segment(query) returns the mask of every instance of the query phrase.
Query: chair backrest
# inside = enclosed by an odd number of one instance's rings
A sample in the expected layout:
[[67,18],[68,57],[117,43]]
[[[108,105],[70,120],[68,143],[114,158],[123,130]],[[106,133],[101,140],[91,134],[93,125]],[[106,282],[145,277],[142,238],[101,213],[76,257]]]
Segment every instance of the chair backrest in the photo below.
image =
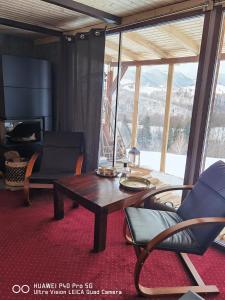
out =
[[[225,162],[219,161],[212,165],[206,170],[202,173],[194,187],[184,200],[181,205],[177,212],[183,220],[202,217],[225,217]],[[193,227],[191,230],[196,238],[203,252],[207,249],[210,244],[217,236],[224,226],[225,225],[212,224],[208,225]]]
[[78,158],[80,154],[84,153],[84,136],[82,132],[45,132],[44,137],[42,155],[40,171],[55,172],[64,172],[73,173],[75,169],[75,165]]

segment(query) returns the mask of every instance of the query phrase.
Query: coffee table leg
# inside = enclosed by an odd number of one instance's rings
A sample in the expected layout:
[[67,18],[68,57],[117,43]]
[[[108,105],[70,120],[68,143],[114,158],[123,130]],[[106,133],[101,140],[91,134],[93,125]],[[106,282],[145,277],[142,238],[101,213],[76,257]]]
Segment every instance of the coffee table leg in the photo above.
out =
[[54,200],[54,218],[57,220],[63,219],[64,217],[64,203],[63,196],[59,190],[58,190],[56,186],[54,186],[53,194]]
[[98,212],[95,213],[95,218],[94,237],[94,247],[93,251],[95,252],[99,252],[104,250],[106,246],[106,242],[107,224],[107,218],[108,214],[107,210],[103,209]]

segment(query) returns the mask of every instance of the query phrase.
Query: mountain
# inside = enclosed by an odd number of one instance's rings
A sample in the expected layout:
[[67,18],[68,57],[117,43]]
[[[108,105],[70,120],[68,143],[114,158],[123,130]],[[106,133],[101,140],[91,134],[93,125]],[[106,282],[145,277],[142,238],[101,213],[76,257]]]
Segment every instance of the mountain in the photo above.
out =
[[[149,67],[148,70],[146,66],[142,68],[141,79],[141,85],[145,87],[166,87],[167,81],[167,67],[165,66],[160,66],[160,68],[155,68]],[[188,76],[181,72],[175,70],[174,74],[173,85],[177,88],[187,87],[190,86],[194,86],[197,79],[192,77],[194,76]],[[135,79],[135,68],[128,68],[128,69],[123,79],[127,82],[134,83]],[[218,79],[217,84],[224,86],[225,86],[225,73],[220,73]]]
[[[142,86],[149,87],[166,87],[167,81],[167,71],[162,70],[155,68],[148,70],[142,70],[141,83]],[[184,87],[191,86],[195,85],[195,80],[189,77],[188,77],[181,72],[175,72],[174,75],[174,86],[179,88],[180,87]],[[133,68],[129,69],[124,77],[124,79],[125,79],[129,81],[134,82],[135,78],[135,70],[136,69]]]
[[174,75],[174,85],[179,88],[181,87],[194,86],[195,84],[195,80],[194,80],[180,72],[175,72]]
[[163,71],[157,69],[153,69],[148,71],[147,70],[142,72],[141,83],[143,86],[152,87],[156,87],[165,86],[167,81],[167,73]]

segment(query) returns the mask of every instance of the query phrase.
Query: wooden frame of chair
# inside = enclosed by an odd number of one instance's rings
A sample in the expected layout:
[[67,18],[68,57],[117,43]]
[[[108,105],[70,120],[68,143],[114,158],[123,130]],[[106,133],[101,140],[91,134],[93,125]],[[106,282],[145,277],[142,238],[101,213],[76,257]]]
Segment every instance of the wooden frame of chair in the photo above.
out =
[[[218,288],[214,285],[206,285],[198,273],[187,254],[183,253],[178,253],[178,255],[182,260],[184,264],[187,269],[190,276],[197,285],[186,286],[168,287],[163,287],[151,288],[145,287],[140,284],[140,275],[145,262],[148,257],[156,247],[161,242],[174,234],[187,228],[190,228],[194,226],[204,225],[212,223],[225,223],[225,218],[217,217],[208,217],[206,218],[197,218],[184,221],[173,226],[165,230],[159,234],[153,239],[144,246],[140,246],[133,244],[131,236],[127,232],[127,227],[125,219],[123,231],[126,240],[130,245],[132,242],[137,257],[137,261],[135,267],[134,276],[135,286],[138,293],[143,296],[154,296],[180,294],[184,294],[190,290],[197,293],[219,293]],[[161,188],[157,190],[151,192],[147,194],[141,199],[135,203],[134,207],[139,207],[142,202],[147,198],[150,198],[164,192],[176,190],[190,190],[194,186],[188,185],[184,186],[173,186]]]
[[[27,205],[31,205],[30,196],[30,188],[49,189],[53,189],[53,184],[35,183],[31,183],[29,182],[29,178],[32,174],[32,173],[35,163],[37,160],[40,154],[41,153],[38,152],[34,153],[28,163],[28,164],[25,175],[24,186],[24,191],[26,200],[25,204]],[[80,175],[81,173],[83,163],[84,159],[84,155],[82,153],[78,158],[75,165],[75,175]]]

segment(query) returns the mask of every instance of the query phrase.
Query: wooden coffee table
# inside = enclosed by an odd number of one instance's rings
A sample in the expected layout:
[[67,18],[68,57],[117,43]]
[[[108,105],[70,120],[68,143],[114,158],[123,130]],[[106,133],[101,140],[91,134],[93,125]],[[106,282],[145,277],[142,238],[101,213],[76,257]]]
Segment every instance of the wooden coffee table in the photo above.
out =
[[100,177],[94,174],[87,174],[85,175],[66,177],[59,180],[54,183],[54,217],[58,220],[64,218],[64,197],[65,195],[95,214],[94,239],[94,244],[93,251],[96,252],[103,251],[106,246],[107,218],[108,214],[126,207],[130,206],[135,203],[137,199],[139,199],[156,187],[151,186],[149,190],[133,192],[122,189],[119,185],[119,178],[106,178]]

